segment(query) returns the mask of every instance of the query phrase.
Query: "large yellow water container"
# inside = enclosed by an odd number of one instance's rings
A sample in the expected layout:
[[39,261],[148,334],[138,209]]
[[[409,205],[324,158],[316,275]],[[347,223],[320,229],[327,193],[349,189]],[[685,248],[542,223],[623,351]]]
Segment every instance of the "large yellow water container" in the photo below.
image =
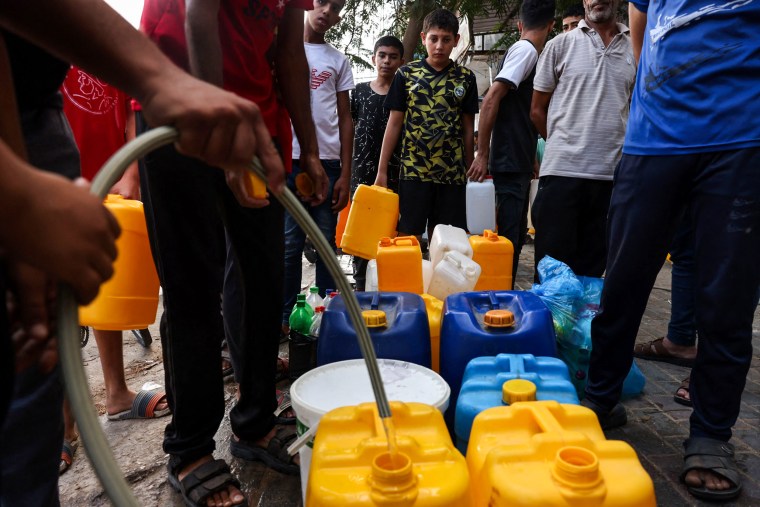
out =
[[469,241],[473,251],[472,259],[481,266],[481,273],[473,291],[512,290],[513,286],[512,274],[514,249],[512,243],[506,238],[486,229],[481,236],[469,236]]
[[340,246],[344,253],[361,257],[367,259],[375,259],[379,240],[384,237],[392,237],[396,235],[396,228],[399,216],[398,195],[386,188],[374,185],[370,186],[361,184],[355,192]]
[[431,406],[420,403],[391,402],[391,407],[397,454],[389,454],[388,440],[374,402],[335,409],[321,419],[314,443],[312,463],[308,481],[306,506],[311,507],[353,507],[372,506],[415,507],[436,506],[469,507],[469,480],[466,462],[452,442],[440,411]]
[[158,303],[159,283],[149,244],[143,206],[140,201],[125,199],[118,195],[108,194],[104,204],[115,217],[121,228],[121,234],[116,243],[118,254],[114,264],[114,276],[101,286],[97,298],[87,306],[80,307],[79,316],[80,324],[100,330],[126,330],[146,328],[155,321]]
[[515,404],[484,410],[475,418],[467,451],[467,460],[471,478],[472,507],[526,506],[547,507],[558,506],[579,507],[590,506],[641,507],[656,506],[653,482],[640,463],[634,450],[625,441],[607,441],[593,411],[578,405],[560,404],[555,401],[516,402]]
[[443,309],[443,301],[440,300],[428,294],[420,294],[425,303],[430,331],[431,345],[431,365],[433,370],[438,373],[440,369],[440,339],[441,321]]
[[396,238],[382,237],[377,246],[377,259],[378,291],[383,292],[409,292],[419,294],[423,294],[422,256],[419,242],[415,236],[405,236]]

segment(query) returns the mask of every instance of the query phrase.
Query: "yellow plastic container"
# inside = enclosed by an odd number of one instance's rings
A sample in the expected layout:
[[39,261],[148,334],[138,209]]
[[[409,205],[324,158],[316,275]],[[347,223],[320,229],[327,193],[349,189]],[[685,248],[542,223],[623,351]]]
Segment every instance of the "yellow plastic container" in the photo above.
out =
[[434,407],[418,403],[391,402],[391,409],[398,453],[390,456],[386,435],[374,402],[335,409],[322,418],[316,435],[307,489],[307,507],[373,506],[414,507],[436,506],[469,507],[469,481],[466,461],[453,445],[441,413]]
[[430,332],[431,344],[431,365],[433,370],[438,373],[440,372],[440,339],[441,321],[444,302],[428,294],[420,294],[425,303],[427,313]]
[[383,292],[409,292],[419,294],[423,294],[422,258],[420,246],[416,236],[404,236],[395,238],[383,237],[377,245],[377,257],[378,291]]
[[481,266],[482,271],[473,291],[506,290],[512,290],[513,286],[512,274],[514,249],[512,243],[507,239],[490,230],[485,230],[481,236],[469,236],[469,241],[473,251],[472,259]]
[[354,195],[351,208],[340,245],[344,253],[361,257],[367,259],[375,259],[379,240],[384,237],[392,237],[396,235],[396,228],[399,216],[398,195],[386,188],[378,186],[359,185]]
[[467,453],[473,507],[526,506],[546,507],[557,506],[590,506],[641,507],[656,506],[653,482],[640,463],[634,450],[626,442],[606,440],[595,414],[585,407],[559,403],[555,401],[515,402],[509,406],[492,408],[480,413],[474,420]]
[[246,171],[245,176],[245,183],[246,189],[249,195],[255,198],[259,199],[263,199],[267,197],[267,193],[266,184],[263,180],[251,171]]
[[79,318],[81,325],[89,326],[99,330],[126,330],[146,328],[155,321],[158,302],[159,282],[149,245],[143,207],[140,201],[123,199],[121,196],[108,194],[104,204],[119,222],[122,232],[116,243],[118,254],[114,264],[114,276],[101,286],[97,298],[90,304],[79,309]]
[[352,203],[350,199],[347,205],[339,214],[338,221],[336,226],[336,230],[335,241],[337,247],[340,248],[343,234],[345,230]]

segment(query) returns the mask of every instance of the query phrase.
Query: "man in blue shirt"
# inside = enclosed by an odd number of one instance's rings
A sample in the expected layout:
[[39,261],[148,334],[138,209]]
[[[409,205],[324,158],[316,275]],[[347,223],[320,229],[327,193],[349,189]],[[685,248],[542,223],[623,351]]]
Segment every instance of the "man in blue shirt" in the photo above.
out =
[[710,0],[634,0],[630,6],[631,33],[635,56],[641,55],[622,158],[616,173],[608,220],[608,259],[600,312],[592,324],[593,349],[584,404],[595,411],[605,429],[625,424],[627,416],[619,400],[624,379],[631,365],[633,345],[648,298],[683,210],[688,209],[694,230],[696,314],[699,346],[691,378],[690,392],[693,405],[689,438],[684,442],[685,460],[681,477],[692,495],[711,500],[727,500],[740,495],[741,483],[732,445],[728,443],[740,409],[741,398],[752,355],[752,325],[760,279],[760,105],[755,96],[760,86],[760,41],[755,32],[760,23],[760,3],[740,0],[717,4]]

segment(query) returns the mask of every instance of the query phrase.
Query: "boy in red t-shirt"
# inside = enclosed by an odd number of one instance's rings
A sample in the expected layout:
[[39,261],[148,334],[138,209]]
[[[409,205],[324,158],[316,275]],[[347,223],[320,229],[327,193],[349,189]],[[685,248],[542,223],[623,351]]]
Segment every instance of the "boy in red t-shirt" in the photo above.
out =
[[[76,67],[71,67],[61,88],[64,101],[64,112],[71,127],[80,155],[81,176],[91,181],[106,161],[130,139],[134,137],[134,117],[128,96],[118,89]],[[165,392],[161,389],[133,391],[128,388],[124,373],[122,331],[95,330],[94,334],[104,375],[106,415],[110,420],[141,419],[168,415],[169,410]],[[64,440],[59,468],[61,474],[71,466],[78,443],[75,422],[65,399],[64,408]],[[139,199],[139,178],[137,163],[133,163],[110,191],[129,199]]]
[[[213,460],[214,436],[225,412],[219,359],[219,291],[223,291],[224,324],[240,396],[230,412],[232,454],[243,459],[260,461],[282,473],[299,474],[297,458],[291,459],[284,450],[295,437],[294,429],[277,426],[275,388],[283,282],[283,209],[277,201],[250,197],[243,179],[229,173],[227,179],[168,147],[147,155],[141,174],[141,188],[154,256],[164,293],[165,324],[161,331],[172,418],[164,437],[164,449],[169,455],[169,481],[192,506],[231,501],[233,505],[245,504],[245,498],[224,460]],[[289,112],[302,147],[301,162],[316,184],[315,204],[325,199],[328,179],[321,167],[309,100],[308,73],[302,39],[304,10],[312,8],[311,0],[221,0],[217,2],[183,2],[179,0],[146,0],[140,28],[176,63],[190,69],[195,75],[257,103],[265,123],[288,166],[291,142]],[[226,251],[219,253],[213,237],[219,214],[225,225]],[[218,283],[220,269],[225,274],[223,287]],[[138,132],[143,127],[138,113]]]

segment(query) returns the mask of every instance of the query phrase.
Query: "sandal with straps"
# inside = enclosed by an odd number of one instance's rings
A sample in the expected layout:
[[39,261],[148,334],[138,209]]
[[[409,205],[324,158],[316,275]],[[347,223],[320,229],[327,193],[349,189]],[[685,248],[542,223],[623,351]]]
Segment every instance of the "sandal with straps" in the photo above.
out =
[[742,489],[741,479],[735,457],[733,444],[709,438],[689,438],[684,443],[684,464],[680,479],[684,484],[687,473],[693,470],[706,470],[732,483],[733,487],[724,490],[708,489],[704,483],[699,487],[686,484],[688,491],[697,498],[712,501],[725,501],[730,500],[738,496]]
[[[188,473],[181,481],[178,477],[180,466],[171,458],[167,466],[169,483],[175,490],[181,494],[187,507],[206,507],[206,501],[211,495],[227,490],[230,485],[240,490],[240,483],[231,473],[230,468],[224,460],[218,459],[209,461],[200,465]],[[233,504],[237,507],[248,507],[248,502],[244,499],[242,503]]]
[[258,446],[252,442],[239,439],[233,435],[230,444],[230,451],[233,456],[249,461],[257,461],[262,462],[268,467],[288,475],[300,475],[300,466],[293,462],[294,457],[289,455],[287,450],[289,445],[297,438],[295,428],[288,428],[284,427],[278,429],[275,435],[270,440],[266,448]]

